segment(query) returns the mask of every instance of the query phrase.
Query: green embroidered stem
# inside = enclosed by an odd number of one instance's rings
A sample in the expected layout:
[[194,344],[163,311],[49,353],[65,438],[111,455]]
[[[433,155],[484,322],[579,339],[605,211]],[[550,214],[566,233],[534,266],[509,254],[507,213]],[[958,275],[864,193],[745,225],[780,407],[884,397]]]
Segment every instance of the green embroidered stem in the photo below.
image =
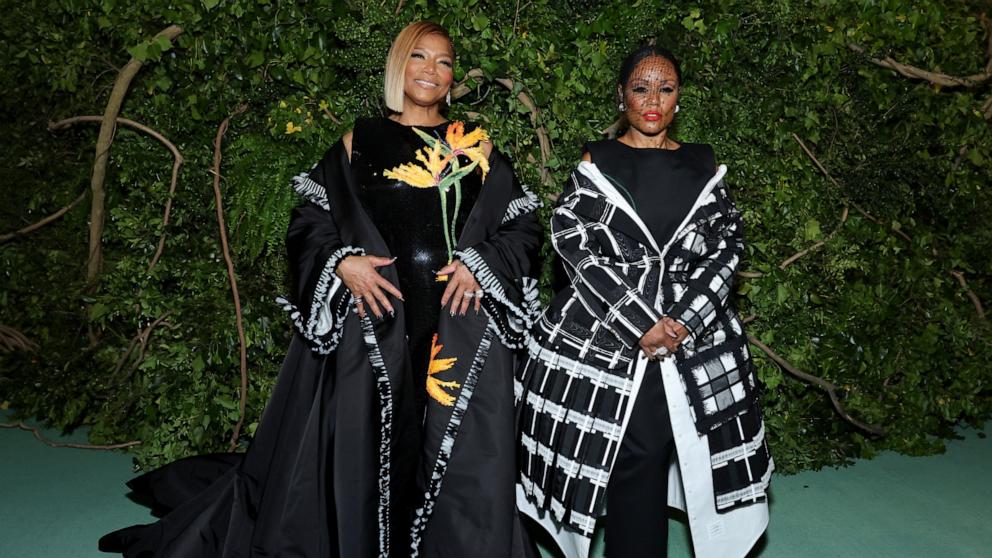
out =
[[[457,242],[458,237],[457,235],[456,228],[457,220],[459,215],[462,195],[461,197],[460,177],[454,181],[453,186],[455,190],[455,202],[454,213],[452,217],[450,226],[451,230],[451,236],[454,242]],[[457,156],[453,157],[452,166],[455,173],[459,172],[459,164]],[[453,253],[449,254],[449,261]]]
[[453,257],[453,249],[448,225],[447,208],[446,202],[447,188],[442,189],[439,185],[438,189],[441,207],[443,228],[448,255],[448,261],[450,262]]

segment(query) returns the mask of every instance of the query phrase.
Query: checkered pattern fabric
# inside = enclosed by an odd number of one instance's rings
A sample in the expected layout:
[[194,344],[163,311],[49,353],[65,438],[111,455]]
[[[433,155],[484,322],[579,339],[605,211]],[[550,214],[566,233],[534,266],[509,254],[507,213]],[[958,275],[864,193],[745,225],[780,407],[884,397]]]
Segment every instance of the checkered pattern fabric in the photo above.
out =
[[639,338],[665,314],[685,324],[690,334],[675,357],[699,436],[707,435],[718,511],[763,500],[772,466],[765,439],[753,367],[742,325],[729,299],[733,275],[743,248],[740,217],[721,180],[697,202],[695,209],[664,254],[657,252],[646,238],[638,236],[635,219],[611,201],[593,178],[576,170],[552,217],[552,242],[568,268],[572,285],[558,294],[534,328],[526,364],[519,369],[515,387],[519,410],[521,484],[528,497],[562,524],[588,536],[603,508],[610,471],[621,441],[623,419],[631,400]]

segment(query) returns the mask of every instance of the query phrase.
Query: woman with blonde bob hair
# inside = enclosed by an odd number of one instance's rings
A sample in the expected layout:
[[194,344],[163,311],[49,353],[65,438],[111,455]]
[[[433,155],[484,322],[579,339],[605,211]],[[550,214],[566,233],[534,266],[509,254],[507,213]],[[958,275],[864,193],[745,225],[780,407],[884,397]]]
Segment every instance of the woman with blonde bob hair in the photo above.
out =
[[516,515],[512,377],[516,353],[538,312],[534,261],[541,241],[537,198],[516,180],[510,163],[490,145],[486,129],[446,118],[453,78],[454,50],[446,29],[429,21],[408,25],[394,40],[386,64],[384,95],[389,117],[361,118],[312,168],[291,180],[303,203],[293,211],[286,240],[292,291],[282,303],[296,330],[273,393],[247,454],[191,457],[134,479],[128,485],[165,515],[158,523],[119,530],[101,539],[101,549],[130,556],[207,557],[287,556],[308,557],[436,556],[509,558],[524,554]]

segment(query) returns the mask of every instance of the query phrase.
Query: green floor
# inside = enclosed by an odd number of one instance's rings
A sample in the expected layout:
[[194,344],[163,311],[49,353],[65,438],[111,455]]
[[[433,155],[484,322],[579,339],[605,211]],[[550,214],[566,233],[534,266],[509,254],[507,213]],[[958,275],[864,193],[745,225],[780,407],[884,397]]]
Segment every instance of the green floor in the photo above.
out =
[[[771,527],[756,556],[764,558],[795,557],[992,557],[992,485],[988,476],[992,467],[992,440],[968,431],[964,440],[951,442],[945,455],[917,458],[888,454],[848,467],[773,479]],[[97,537],[114,528],[148,521],[148,511],[126,499],[123,482],[132,476],[130,459],[122,453],[51,448],[40,443],[28,432],[2,429],[0,433],[0,558],[80,558],[108,556],[95,551]],[[670,557],[689,556],[687,530],[683,523],[672,521]],[[9,416],[0,410],[0,422],[7,422]],[[71,440],[82,441],[78,434]]]

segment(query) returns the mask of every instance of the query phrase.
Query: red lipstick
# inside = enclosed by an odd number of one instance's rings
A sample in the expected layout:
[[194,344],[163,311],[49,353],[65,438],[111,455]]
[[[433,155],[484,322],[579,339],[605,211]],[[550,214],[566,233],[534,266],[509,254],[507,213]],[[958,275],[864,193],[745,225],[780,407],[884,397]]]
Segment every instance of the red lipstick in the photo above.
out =
[[642,115],[645,120],[650,121],[657,121],[661,119],[661,114],[653,111],[643,113]]

